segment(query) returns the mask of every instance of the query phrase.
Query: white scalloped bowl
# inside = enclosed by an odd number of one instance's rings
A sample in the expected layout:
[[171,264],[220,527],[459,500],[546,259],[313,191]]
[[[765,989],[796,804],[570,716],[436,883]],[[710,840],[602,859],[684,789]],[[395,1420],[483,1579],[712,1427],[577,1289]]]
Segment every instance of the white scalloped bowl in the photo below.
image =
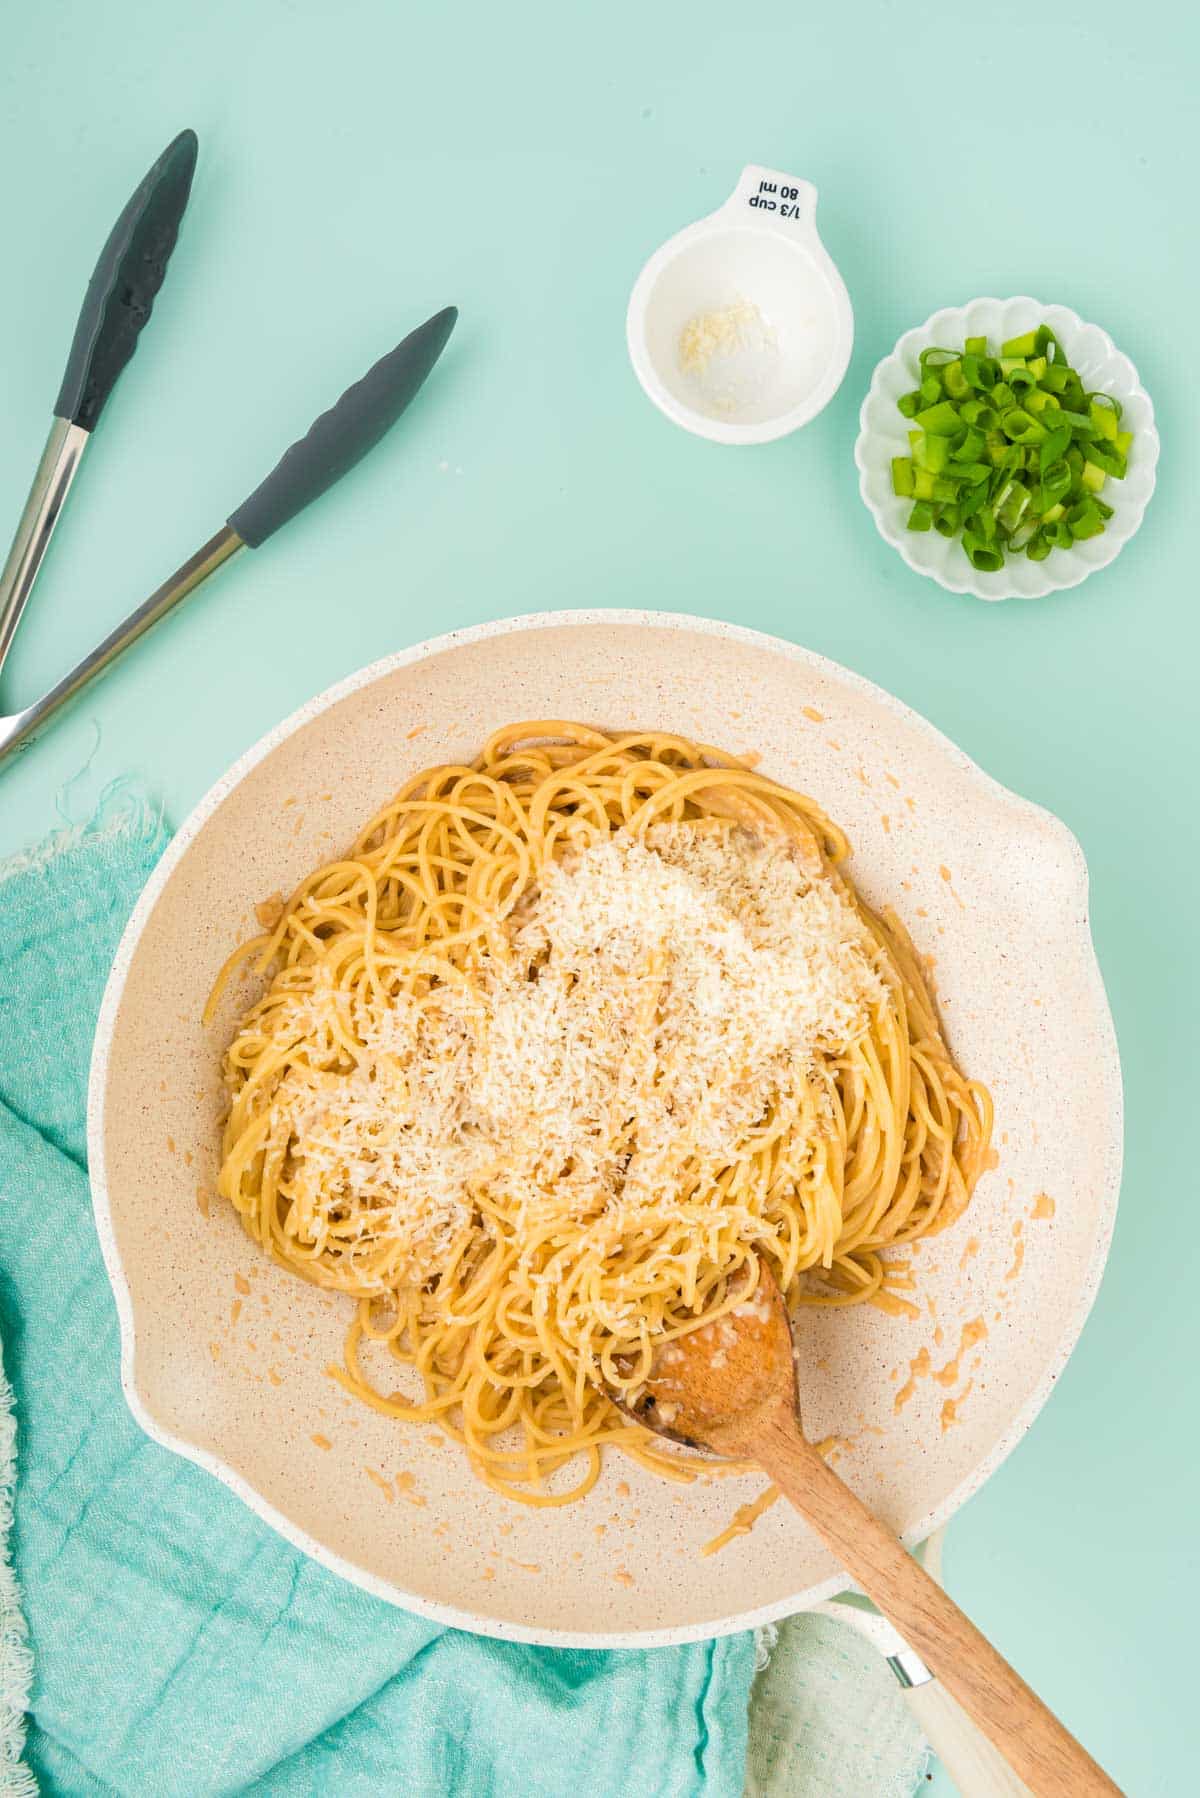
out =
[[[1009,299],[979,298],[962,307],[942,309],[900,338],[892,353],[877,365],[860,412],[860,431],[853,454],[860,473],[859,489],[881,535],[915,571],[930,577],[947,590],[987,600],[1040,597],[1076,586],[1092,572],[1111,563],[1139,527],[1154,489],[1160,446],[1151,400],[1141,385],[1135,366],[1098,326],[1084,322],[1071,309],[1020,295]],[[1003,569],[990,574],[974,569],[960,543],[934,532],[908,532],[906,524],[911,502],[892,493],[891,458],[908,454],[910,422],[898,411],[897,400],[919,383],[919,356],[926,347],[960,347],[967,336],[986,335],[993,347],[1042,323],[1048,322],[1089,390],[1112,394],[1123,407],[1123,426],[1135,433],[1126,478],[1107,482],[1102,496],[1115,510],[1103,533],[1037,563],[1023,555],[1009,556]]]
[[798,1325],[806,1424],[816,1438],[838,1437],[843,1475],[910,1545],[952,1515],[1020,1439],[1052,1389],[1095,1295],[1113,1223],[1121,1156],[1121,1083],[1113,1031],[1087,927],[1087,873],[1079,846],[1061,822],[998,786],[925,721],[869,682],[799,647],[723,623],[677,615],[619,611],[546,614],[476,627],[393,655],[313,700],[245,755],[183,823],[140,898],[117,955],[98,1025],[89,1103],[89,1157],[97,1223],[121,1322],[124,1388],[135,1417],[154,1438],[212,1472],[300,1549],[369,1591],[438,1620],[498,1636],[581,1647],[648,1647],[753,1627],[824,1599],[847,1583],[816,1537],[781,1505],[723,1553],[702,1560],[701,1549],[764,1484],[757,1475],[681,1488],[613,1456],[587,1499],[560,1510],[517,1507],[472,1479],[457,1445],[354,1403],[324,1372],[340,1355],[351,1301],[302,1283],[258,1251],[225,1203],[197,1208],[216,1180],[222,1107],[221,1054],[253,985],[229,990],[210,1029],[201,1022],[205,999],[230,948],[254,929],[254,904],[336,853],[396,788],[424,765],[467,757],[503,719],[575,716],[611,724],[648,723],[761,755],[765,772],[815,794],[851,835],[854,875],[872,905],[897,904],[935,966],[952,1047],[994,1093],[999,1167],[985,1174],[964,1218],[917,1249],[920,1315],[897,1317],[869,1308],[804,1314]]

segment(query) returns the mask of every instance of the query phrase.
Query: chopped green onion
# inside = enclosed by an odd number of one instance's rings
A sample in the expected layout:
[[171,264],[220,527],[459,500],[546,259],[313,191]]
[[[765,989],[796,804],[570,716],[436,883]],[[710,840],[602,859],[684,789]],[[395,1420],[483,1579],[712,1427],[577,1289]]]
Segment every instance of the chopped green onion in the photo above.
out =
[[1077,403],[1081,403],[1085,397],[1080,379],[1076,373],[1061,363],[1055,363],[1049,367],[1040,384],[1046,390],[1062,397],[1068,397]]
[[1099,496],[1108,479],[1125,478],[1134,434],[1120,429],[1121,405],[1111,394],[1087,391],[1052,330],[1044,324],[1004,342],[994,356],[985,337],[967,337],[961,351],[937,344],[920,352],[918,386],[898,399],[898,410],[910,422],[908,455],[891,459],[892,488],[897,497],[911,501],[907,528],[961,539],[964,552],[975,568],[991,572],[1003,567],[1007,554],[1023,554],[1034,562],[1101,533],[1114,509]]
[[962,373],[968,387],[982,391],[989,391],[994,387],[997,372],[996,365],[992,360],[984,355],[965,352],[962,361]]
[[[969,483],[948,467],[944,474],[929,475],[928,479],[933,484],[927,495],[922,493],[919,485],[916,494],[917,498],[927,497],[937,503],[956,501],[962,488]],[[928,472],[917,469],[915,473],[915,480]]]
[[1015,533],[1025,514],[1030,502],[1030,491],[1013,480],[1002,502],[997,505],[996,511],[998,524],[1011,534]]
[[964,403],[960,410],[960,414],[965,424],[976,426],[979,430],[984,431],[994,428],[999,419],[994,407],[984,401],[973,399]]
[[944,436],[939,437],[927,431],[909,432],[910,443],[914,460],[918,467],[926,469],[933,473],[940,473],[945,467],[951,456],[951,439]]
[[971,389],[965,376],[963,362],[958,358],[946,365],[941,374],[945,390],[951,399],[962,400],[969,396]]
[[1068,495],[1074,483],[1074,478],[1071,468],[1064,458],[1049,465],[1042,473],[1040,485],[1049,509]]
[[965,529],[963,533],[963,547],[974,567],[982,571],[994,572],[1002,568],[1004,563],[1004,554],[1002,549],[997,548],[981,539],[973,530]]
[[957,498],[960,482],[937,474],[919,466],[913,467],[913,495],[917,500],[931,502],[951,501]]
[[1113,428],[1111,432],[1105,429],[1105,435],[1115,435],[1115,429],[1119,424],[1124,410],[1120,402],[1114,395],[1098,390],[1085,394],[1090,409],[1097,406],[1102,412],[1111,412],[1113,416]]
[[1088,460],[1106,473],[1118,479],[1124,479],[1128,468],[1126,457],[1116,448],[1115,443],[1095,441],[1088,446]]
[[1115,442],[1118,432],[1120,417],[1120,406],[1107,395],[1101,396],[1089,396],[1088,415],[1099,436],[1111,442]]
[[1019,444],[1040,443],[1046,435],[1046,427],[1039,421],[1021,407],[1015,406],[1001,415],[1000,425],[1001,429],[1011,442]]
[[986,463],[962,461],[956,458],[949,461],[944,468],[946,475],[972,486],[982,481],[987,481],[993,473],[992,469]]
[[961,427],[961,420],[955,407],[948,400],[943,400],[917,413],[915,422],[927,432],[948,437],[955,435]]
[[1049,429],[1048,433],[1039,446],[1039,472],[1043,477],[1050,467],[1061,460],[1070,444],[1071,432],[1069,425],[1063,425]]
[[965,523],[976,514],[986,501],[988,489],[986,481],[970,489],[964,497],[959,501],[959,512],[961,520]]
[[1084,540],[1103,533],[1105,519],[1090,495],[1067,513],[1066,521],[1074,540]]

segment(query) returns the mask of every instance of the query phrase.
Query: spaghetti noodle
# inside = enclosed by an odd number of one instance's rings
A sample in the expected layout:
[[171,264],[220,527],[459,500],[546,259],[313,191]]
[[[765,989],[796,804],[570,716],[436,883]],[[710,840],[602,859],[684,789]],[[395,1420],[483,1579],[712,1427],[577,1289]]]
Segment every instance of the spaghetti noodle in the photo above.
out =
[[[669,1477],[690,1478],[695,1467],[625,1418],[607,1395],[636,1387],[665,1343],[743,1301],[762,1257],[797,1303],[904,1305],[912,1274],[887,1252],[944,1227],[966,1206],[988,1148],[991,1102],[952,1062],[915,951],[896,917],[868,910],[842,870],[848,842],[815,804],[714,749],[662,732],[607,733],[549,720],[496,731],[473,763],[435,768],[412,778],[366,828],[350,852],[304,879],[273,926],[231,955],[208,1005],[210,1018],[230,976],[250,959],[269,983],[240,1022],[225,1059],[230,1098],[218,1188],[259,1243],[296,1274],[358,1300],[337,1379],[387,1416],[437,1421],[490,1486],[533,1505],[564,1505],[590,1490],[609,1444]],[[380,1376],[379,1356],[417,1372],[420,1395]]]

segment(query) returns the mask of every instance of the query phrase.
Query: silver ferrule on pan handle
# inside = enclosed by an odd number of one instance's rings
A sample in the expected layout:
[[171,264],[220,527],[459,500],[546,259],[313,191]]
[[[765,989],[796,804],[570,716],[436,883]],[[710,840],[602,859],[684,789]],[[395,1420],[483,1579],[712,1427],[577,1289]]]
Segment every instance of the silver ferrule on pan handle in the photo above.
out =
[[0,667],[1,671],[91,433],[81,426],[55,417],[0,579]]
[[934,1677],[916,1652],[906,1645],[902,1649],[887,1656],[887,1662],[901,1687],[905,1689],[914,1689],[931,1681]]
[[933,1675],[918,1654],[909,1645],[892,1623],[864,1599],[856,1587],[811,1608],[853,1629],[856,1633],[870,1641],[886,1660],[900,1686],[906,1690],[916,1689],[930,1682]]

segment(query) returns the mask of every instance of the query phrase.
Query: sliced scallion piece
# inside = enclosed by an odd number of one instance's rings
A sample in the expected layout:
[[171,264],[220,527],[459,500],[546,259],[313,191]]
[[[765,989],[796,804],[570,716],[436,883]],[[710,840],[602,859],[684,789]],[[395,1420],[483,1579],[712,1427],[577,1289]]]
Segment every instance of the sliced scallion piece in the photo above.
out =
[[989,572],[998,571],[1004,565],[1004,553],[1002,549],[984,540],[968,527],[963,531],[963,546],[973,565],[979,570]]
[[1050,427],[1038,448],[1039,460],[1039,472],[1044,476],[1049,468],[1063,458],[1070,443],[1071,433],[1069,425]]
[[1084,540],[1103,533],[1104,519],[1094,499],[1090,495],[1066,512],[1066,520],[1073,538],[1077,540]]
[[941,376],[945,391],[952,400],[963,400],[970,396],[971,388],[966,378],[962,360],[956,359],[945,366]]
[[909,432],[909,439],[913,459],[917,466],[928,470],[932,473],[941,473],[950,459],[952,439],[945,436],[938,436],[925,430]]
[[953,436],[961,429],[962,423],[956,408],[950,400],[941,400],[936,403],[923,409],[916,414],[916,422],[924,431],[943,436]]

